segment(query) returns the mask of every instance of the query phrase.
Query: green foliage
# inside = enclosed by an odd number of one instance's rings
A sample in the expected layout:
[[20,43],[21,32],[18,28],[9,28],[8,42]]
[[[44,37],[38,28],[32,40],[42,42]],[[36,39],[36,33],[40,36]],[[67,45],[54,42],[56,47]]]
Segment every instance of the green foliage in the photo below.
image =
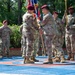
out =
[[[62,18],[63,14],[64,16],[65,8],[65,0],[43,0],[45,1],[41,0],[37,0],[39,1],[39,6],[43,6],[41,5],[46,4],[50,6],[50,12],[52,13],[53,11],[57,11],[61,14],[58,15]],[[75,8],[75,1],[73,0],[67,0],[67,7],[72,6]]]
[[19,29],[20,27],[16,25],[11,25],[13,26],[9,26],[12,30],[11,38],[10,39],[11,43],[11,47],[18,48],[22,47],[21,46],[21,42],[20,44],[21,40],[21,35],[19,31]]
[[2,26],[2,23],[0,23],[0,26]]
[[[19,24],[20,20],[22,24],[22,16],[26,12],[26,8],[25,7],[27,4],[26,4],[26,0],[0,0],[0,20],[2,22],[4,19],[7,19],[9,21],[9,24],[13,25],[12,24]],[[52,13],[53,11],[55,11],[55,10],[58,11],[60,14],[59,16],[62,17],[64,13],[65,10],[65,0],[38,0],[39,8],[44,4],[48,4],[50,6],[50,11]],[[67,2],[69,4],[67,5],[69,7],[69,6],[74,6],[75,7],[75,1],[74,0],[66,0],[69,1]],[[26,5],[25,5],[26,4]]]
[[[19,15],[23,16],[22,15],[24,14],[25,10],[26,9],[19,9],[19,3],[18,5],[19,1],[23,1],[21,2],[22,4],[22,8],[24,8],[24,2],[26,1],[22,0],[0,0],[0,19],[1,23],[4,19],[6,19],[10,22],[8,23],[12,25],[13,24],[18,24]],[[22,17],[21,16],[21,18],[22,18]]]
[[[19,28],[21,27],[17,25],[12,24],[14,25],[9,25],[9,26],[12,31],[10,38],[11,45],[10,46],[10,47],[15,48],[20,48],[21,46],[21,42],[20,44],[21,40],[21,35],[19,30],[21,30]],[[0,23],[0,28],[2,25],[2,23]]]

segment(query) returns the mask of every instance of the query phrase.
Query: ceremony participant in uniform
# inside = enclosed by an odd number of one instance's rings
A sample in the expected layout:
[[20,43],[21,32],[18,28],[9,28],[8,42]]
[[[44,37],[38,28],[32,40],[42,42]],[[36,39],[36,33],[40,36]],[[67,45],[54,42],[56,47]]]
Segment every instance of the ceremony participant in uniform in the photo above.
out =
[[34,63],[34,60],[32,60],[32,54],[33,48],[34,38],[34,34],[35,30],[38,30],[38,27],[36,23],[38,23],[36,21],[36,17],[35,19],[33,12],[34,14],[34,7],[30,5],[27,7],[27,11],[28,10],[23,16],[23,23],[22,36],[22,41],[23,39],[22,44],[23,44],[22,47],[23,50],[22,57],[24,57],[24,63]]
[[1,32],[0,35],[0,58],[2,58],[2,43]]
[[75,53],[75,17],[74,8],[72,6],[68,8],[68,11],[69,15],[65,16],[64,14],[63,20],[64,24],[67,19],[66,32],[65,37],[66,47],[68,54],[68,60],[72,60],[72,62],[75,58],[74,59]]
[[42,22],[38,21],[40,24],[42,28],[40,30],[41,33],[43,33],[45,38],[44,37],[45,41],[44,39],[45,43],[45,45],[48,56],[48,61],[46,62],[44,62],[44,64],[48,64],[48,63],[52,64],[53,63],[52,58],[52,42],[55,35],[57,35],[57,31],[54,20],[51,13],[50,14],[48,5],[44,5],[41,7],[43,15],[43,19]]
[[53,13],[53,17],[56,24],[57,29],[59,33],[59,35],[55,37],[54,41],[53,39],[53,43],[52,47],[53,51],[55,54],[55,56],[53,60],[55,62],[59,61],[60,62],[65,62],[64,53],[62,48],[64,41],[64,36],[65,30],[64,25],[62,21],[58,16],[59,13],[55,11]]
[[1,37],[2,41],[2,51],[1,52],[3,53],[1,53],[3,57],[4,51],[5,49],[6,56],[9,57],[10,55],[10,49],[9,51],[10,43],[10,37],[12,30],[8,27],[7,23],[8,24],[7,20],[4,20],[3,22],[3,26],[1,27],[0,28]]

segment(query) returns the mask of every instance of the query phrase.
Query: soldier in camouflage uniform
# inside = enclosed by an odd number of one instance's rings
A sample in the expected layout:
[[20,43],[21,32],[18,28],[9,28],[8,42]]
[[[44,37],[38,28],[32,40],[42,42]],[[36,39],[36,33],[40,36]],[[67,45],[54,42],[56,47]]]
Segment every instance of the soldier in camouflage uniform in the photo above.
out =
[[22,36],[23,41],[21,42],[23,43],[22,48],[23,50],[22,57],[24,57],[24,63],[33,63],[35,62],[31,59],[32,57],[33,46],[34,40],[34,35],[35,29],[38,30],[38,26],[36,25],[37,23],[36,24],[36,19],[33,14],[34,10],[34,7],[32,6],[28,6],[27,10],[28,8],[28,12],[26,12],[23,16],[23,23]]
[[44,15],[43,17],[43,21],[41,22],[40,23],[40,24],[42,28],[42,31],[40,28],[40,31],[44,33],[45,41],[45,45],[48,56],[48,61],[46,62],[44,62],[44,64],[48,64],[48,63],[52,64],[53,63],[52,58],[52,42],[55,34],[56,35],[58,33],[56,28],[54,20],[51,13],[49,11],[49,7],[47,5],[43,5],[41,8]]
[[9,57],[10,49],[9,51],[10,43],[10,39],[11,29],[6,25],[8,24],[7,20],[4,20],[3,22],[3,26],[1,27],[0,28],[1,37],[2,41],[2,57],[4,53],[4,49],[5,51],[5,52],[7,56],[8,57]]
[[23,25],[21,25],[20,28],[21,40],[21,52],[23,52],[23,40],[22,33]]
[[39,35],[38,31],[35,31],[34,34],[34,41],[32,54],[32,58],[30,58],[36,62],[38,62],[40,61],[35,59],[35,58],[39,50],[38,51],[39,47]]
[[0,35],[0,58],[2,58],[2,43],[1,32]]
[[69,15],[66,16],[66,18],[64,14],[63,20],[64,24],[67,18],[66,32],[65,37],[66,47],[68,54],[68,60],[74,60],[75,50],[75,17],[74,8],[72,6],[68,8]]
[[54,38],[52,47],[53,51],[55,54],[54,62],[55,61],[56,62],[57,61],[61,62],[65,62],[64,53],[62,48],[64,41],[64,32],[65,34],[64,30],[65,32],[64,26],[61,19],[59,18],[58,17],[58,12],[55,11],[53,14],[53,17],[56,23],[57,28],[59,33],[59,35]]
[[[38,39],[37,37],[39,36],[35,36],[39,34],[38,33],[36,34],[37,31],[34,32],[34,36],[33,49],[31,54],[32,56],[31,55],[31,60],[32,60],[36,62],[39,62],[39,60],[35,59],[37,51],[39,50],[37,50],[38,48],[38,41],[37,43]],[[20,26],[21,39],[21,51],[23,54],[23,46],[24,48],[23,41],[24,41],[23,38],[22,33],[23,25]],[[37,46],[36,47],[36,45],[37,45]]]

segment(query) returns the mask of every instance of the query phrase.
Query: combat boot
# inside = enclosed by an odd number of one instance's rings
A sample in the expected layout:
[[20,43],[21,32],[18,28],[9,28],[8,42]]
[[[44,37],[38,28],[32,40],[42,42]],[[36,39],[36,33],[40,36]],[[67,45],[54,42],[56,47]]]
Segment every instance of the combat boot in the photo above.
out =
[[6,55],[6,57],[10,57],[9,52],[7,52]]
[[54,59],[53,57],[53,62],[60,62],[60,57],[55,57]]
[[0,54],[0,58],[3,58],[3,56],[1,52]]
[[39,60],[35,59],[34,55],[33,57],[32,55],[31,60],[35,62],[39,62]]
[[60,60],[61,58],[61,61],[59,62],[64,63],[65,63],[65,59],[64,56],[61,56]]
[[71,53],[71,56],[70,61],[74,61],[74,53]]
[[25,62],[27,64],[34,63],[34,61],[28,58],[28,57],[24,58],[26,59]]
[[23,62],[25,65],[26,57],[22,57],[24,58]]
[[52,59],[48,58],[48,61],[43,63],[44,64],[53,64],[53,63]]
[[71,53],[68,53],[68,57],[67,60],[70,60],[71,58]]
[[0,58],[3,58],[2,54],[1,56],[0,54]]

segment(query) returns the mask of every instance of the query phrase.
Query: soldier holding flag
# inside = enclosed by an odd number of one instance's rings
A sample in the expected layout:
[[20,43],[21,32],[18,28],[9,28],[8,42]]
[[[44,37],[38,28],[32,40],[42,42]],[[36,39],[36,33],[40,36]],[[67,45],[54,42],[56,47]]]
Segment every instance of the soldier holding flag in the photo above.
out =
[[58,31],[56,29],[55,22],[53,18],[51,12],[50,14],[48,5],[44,5],[40,8],[42,9],[42,13],[44,14],[43,19],[42,23],[41,21],[40,23],[38,19],[38,21],[40,24],[42,28],[42,30],[40,28],[41,33],[42,31],[44,35],[45,37],[45,41],[44,39],[45,43],[45,46],[47,51],[48,57],[48,61],[43,63],[46,64],[52,64],[53,63],[52,58],[52,43],[54,36],[58,34]]
[[68,8],[69,15],[68,15],[65,17],[64,15],[63,20],[64,24],[66,19],[67,19],[66,32],[65,37],[66,47],[68,54],[68,60],[74,60],[75,52],[75,17],[74,8],[72,6]]
[[34,12],[34,6],[30,5],[27,7],[27,11],[28,10],[23,16],[23,24],[22,35],[23,43],[22,48],[23,50],[22,57],[24,57],[24,63],[33,63],[35,62],[31,59],[32,55],[33,47],[34,39],[34,35],[35,29],[38,30],[38,26],[36,24],[36,19],[33,14]]

